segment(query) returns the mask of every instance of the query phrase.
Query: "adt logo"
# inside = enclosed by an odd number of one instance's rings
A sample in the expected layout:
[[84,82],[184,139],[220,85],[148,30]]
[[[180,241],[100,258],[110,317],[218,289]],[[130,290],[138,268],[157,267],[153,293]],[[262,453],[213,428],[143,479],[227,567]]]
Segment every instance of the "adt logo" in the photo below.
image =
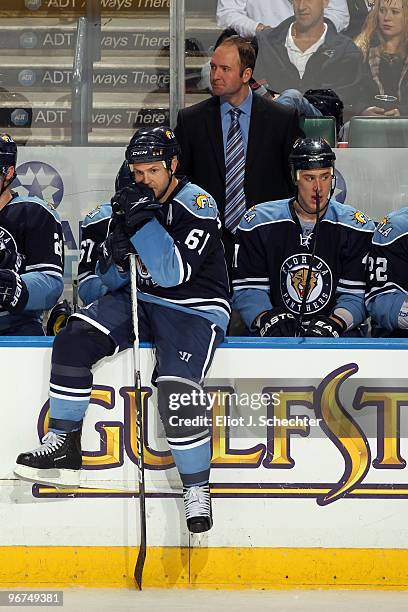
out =
[[23,109],[15,109],[11,114],[11,120],[13,124],[14,125],[18,127],[23,127],[29,124],[29,115],[27,111]]
[[38,39],[37,35],[33,32],[28,31],[30,32],[25,32],[20,35],[20,47],[28,49],[32,49],[38,46]]
[[17,177],[14,185],[18,190],[19,195],[23,197],[27,196],[31,197],[35,196],[51,203],[56,207],[61,203],[64,193],[64,186],[62,178],[55,168],[46,163],[37,161],[31,161],[22,164],[17,167]]
[[344,178],[342,174],[336,168],[335,172],[336,180],[336,186],[333,198],[338,202],[343,203],[346,201],[347,193],[347,186]]
[[18,76],[18,80],[20,84],[20,85],[29,87],[33,85],[35,85],[34,84],[36,80],[36,75],[34,71],[29,69],[27,69],[19,72]]
[[41,7],[42,3],[42,0],[25,0],[25,5],[27,9],[32,10],[37,10]]

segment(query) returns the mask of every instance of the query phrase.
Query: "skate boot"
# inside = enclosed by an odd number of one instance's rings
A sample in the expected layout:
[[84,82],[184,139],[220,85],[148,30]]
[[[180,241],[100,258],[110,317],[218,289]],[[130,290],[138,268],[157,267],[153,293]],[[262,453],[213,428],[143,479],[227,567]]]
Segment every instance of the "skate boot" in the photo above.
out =
[[14,471],[15,475],[21,478],[36,482],[57,486],[74,487],[79,486],[80,478],[80,469],[82,464],[81,445],[81,430],[72,432],[62,433],[48,432],[42,439],[42,443],[37,449],[20,454],[17,458],[16,465]]
[[209,486],[208,484],[206,485],[200,485],[189,487],[183,487],[184,502],[187,525],[190,532],[195,533],[201,533],[210,530],[213,523],[212,519],[211,500]]

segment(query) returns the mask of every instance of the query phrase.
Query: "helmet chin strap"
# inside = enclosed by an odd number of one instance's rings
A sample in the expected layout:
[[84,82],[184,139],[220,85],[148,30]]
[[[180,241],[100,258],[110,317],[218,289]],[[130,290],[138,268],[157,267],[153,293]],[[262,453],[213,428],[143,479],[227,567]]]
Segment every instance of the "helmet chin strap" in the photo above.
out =
[[0,190],[0,199],[2,196],[8,188],[9,186],[14,180],[16,176],[15,170],[11,179],[7,181],[6,178],[8,170],[8,167],[6,171],[7,172],[2,171],[0,174],[1,178],[3,182],[1,187]]
[[162,192],[157,198],[160,201],[168,191],[172,181],[174,174],[174,173],[171,168],[171,159],[169,164],[164,160],[162,160],[163,164],[167,171],[169,177],[168,182],[166,187]]
[[[319,213],[316,208],[315,214],[320,217],[324,213],[327,208],[329,204],[330,200],[334,193],[336,185],[336,176],[333,169],[330,193],[324,206],[320,206],[321,202],[319,195]],[[297,182],[295,184],[295,201],[303,211],[307,214],[313,214],[313,212],[307,211],[302,205],[299,198],[299,194]],[[319,190],[316,190],[316,195],[318,195],[317,192]]]

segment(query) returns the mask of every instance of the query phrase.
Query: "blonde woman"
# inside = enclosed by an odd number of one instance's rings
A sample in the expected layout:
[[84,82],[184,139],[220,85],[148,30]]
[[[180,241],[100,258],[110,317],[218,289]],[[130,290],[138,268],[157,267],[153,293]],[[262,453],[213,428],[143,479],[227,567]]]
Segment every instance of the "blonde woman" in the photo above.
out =
[[355,43],[363,52],[366,70],[364,93],[367,105],[362,114],[367,115],[376,115],[393,116],[408,115],[408,0],[376,0],[373,8],[366,20],[363,30],[355,39]]

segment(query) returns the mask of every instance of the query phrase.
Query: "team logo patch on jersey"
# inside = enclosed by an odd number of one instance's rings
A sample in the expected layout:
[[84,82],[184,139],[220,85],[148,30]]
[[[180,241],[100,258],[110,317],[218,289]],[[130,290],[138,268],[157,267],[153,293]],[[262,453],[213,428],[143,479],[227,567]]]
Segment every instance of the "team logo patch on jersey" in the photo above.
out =
[[17,246],[15,241],[13,237],[9,232],[9,231],[4,228],[0,226],[0,251],[6,249],[10,251],[17,252]]
[[209,196],[205,194],[201,194],[197,196],[196,196],[194,204],[199,209],[204,209],[207,205],[210,209],[212,206]]
[[49,203],[56,209],[63,199],[64,191],[64,184],[62,178],[56,169],[47,163],[36,161],[22,163],[17,169],[17,177],[15,183],[16,189],[21,197],[37,197]]
[[363,225],[367,223],[368,221],[368,219],[366,215],[361,211],[356,211],[353,216],[353,220]]
[[248,209],[244,215],[244,219],[248,222],[246,223],[250,223],[256,215],[256,207],[255,205]]
[[389,218],[386,216],[379,220],[376,230],[376,231],[385,237],[388,237],[391,232],[392,232],[393,228],[390,224],[387,228],[387,225],[389,222]]
[[315,256],[308,289],[306,286],[311,254],[297,254],[287,258],[281,268],[280,276],[281,292],[282,298],[285,305],[289,311],[295,314],[299,313],[306,289],[307,290],[305,314],[313,314],[318,312],[324,308],[328,303],[330,299],[332,291],[332,275],[330,270],[326,263],[321,259]]

